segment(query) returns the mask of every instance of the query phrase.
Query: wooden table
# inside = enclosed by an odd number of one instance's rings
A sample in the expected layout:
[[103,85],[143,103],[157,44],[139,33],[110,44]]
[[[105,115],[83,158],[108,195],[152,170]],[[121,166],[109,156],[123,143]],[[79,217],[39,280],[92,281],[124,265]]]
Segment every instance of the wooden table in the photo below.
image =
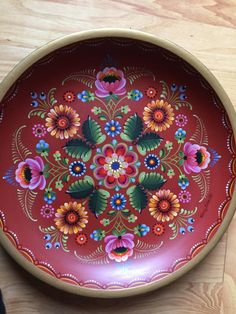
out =
[[[33,50],[53,39],[73,32],[100,27],[122,27],[142,30],[173,41],[185,48],[197,57],[213,72],[225,89],[232,101],[236,105],[236,0],[181,0],[144,0],[140,1],[136,0],[76,0],[0,0],[0,80],[10,71],[15,64]],[[146,295],[120,300],[95,300],[69,295],[41,283],[23,270],[0,248],[0,283],[7,309],[7,314],[20,313],[29,314],[44,313],[81,313],[130,313],[139,314],[143,313],[216,314],[236,313],[236,216],[227,233],[214,250],[204,261],[191,272],[176,282],[160,290]]]

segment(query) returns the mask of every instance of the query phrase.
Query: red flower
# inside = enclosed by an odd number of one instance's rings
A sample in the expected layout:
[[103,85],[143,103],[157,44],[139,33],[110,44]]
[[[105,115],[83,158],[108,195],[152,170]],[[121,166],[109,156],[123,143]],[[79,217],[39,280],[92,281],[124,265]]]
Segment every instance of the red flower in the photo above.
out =
[[104,146],[102,153],[94,157],[94,162],[97,166],[94,172],[95,177],[99,180],[104,180],[104,183],[107,188],[112,188],[117,185],[122,187],[126,187],[129,183],[129,178],[137,175],[137,167],[134,165],[137,160],[137,156],[135,152],[128,151],[126,144],[118,144],[115,148],[109,144]]
[[153,98],[156,96],[157,92],[155,88],[151,87],[149,87],[146,91],[146,96],[152,99]]
[[86,243],[88,240],[87,236],[83,233],[79,233],[76,237],[76,243],[81,246],[85,244],[86,244]]
[[71,103],[75,100],[75,96],[73,92],[69,91],[68,91],[64,93],[63,97],[66,102]]

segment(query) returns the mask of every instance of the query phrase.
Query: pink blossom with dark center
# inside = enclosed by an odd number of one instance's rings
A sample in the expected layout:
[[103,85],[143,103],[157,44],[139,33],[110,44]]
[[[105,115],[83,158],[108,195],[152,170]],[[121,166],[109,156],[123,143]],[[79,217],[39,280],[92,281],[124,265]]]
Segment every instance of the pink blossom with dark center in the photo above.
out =
[[133,255],[134,241],[133,243],[134,235],[130,233],[127,233],[121,236],[110,235],[105,238],[105,244],[106,242],[105,250],[108,254],[108,255],[111,260],[115,260],[117,262],[123,262]]
[[124,77],[124,73],[120,70],[118,70],[114,67],[106,67],[104,70],[97,73],[95,84],[96,88],[95,92],[98,97],[102,97],[102,98],[110,96],[114,94],[117,95],[124,95],[126,92],[125,86],[126,84],[126,80]]
[[185,172],[188,174],[192,172],[198,173],[202,170],[206,169],[208,166],[210,162],[210,154],[205,147],[190,143],[191,142],[186,142],[183,149],[184,153],[184,162],[183,167]]
[[46,184],[46,180],[43,174],[44,166],[43,160],[38,156],[37,155],[34,159],[30,158],[27,158],[26,160],[19,163],[17,168],[15,172],[15,177],[16,181],[20,184],[20,186],[24,188],[28,188],[32,190],[38,187],[41,191],[45,188]]

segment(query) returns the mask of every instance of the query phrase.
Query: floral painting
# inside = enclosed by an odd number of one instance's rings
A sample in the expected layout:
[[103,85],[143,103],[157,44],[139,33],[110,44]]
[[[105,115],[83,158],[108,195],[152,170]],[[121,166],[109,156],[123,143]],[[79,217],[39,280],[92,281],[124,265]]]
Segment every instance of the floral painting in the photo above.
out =
[[[141,72],[139,68],[126,70],[114,67],[106,67],[97,73],[93,70],[87,69],[64,80],[77,80],[94,87],[76,92],[68,91],[64,94],[65,105],[59,103],[55,97],[56,88],[40,94],[36,91],[30,92],[32,110],[29,106],[29,120],[40,116],[40,124],[37,118],[31,134],[35,137],[35,157],[19,160],[13,172],[4,178],[10,183],[14,182],[22,189],[31,191],[44,190],[42,216],[52,218],[53,224],[45,228],[40,227],[47,241],[46,249],[50,249],[56,238],[57,248],[67,249],[67,241],[73,236],[79,245],[86,245],[88,235],[84,233],[89,223],[88,211],[98,218],[102,217],[99,228],[93,230],[89,236],[94,242],[103,243],[103,249],[110,261],[125,262],[135,254],[135,243],[137,238],[145,239],[146,235],[151,232],[161,237],[165,230],[171,228],[170,241],[187,232],[193,232],[194,217],[198,208],[191,208],[191,194],[188,190],[192,176],[199,173],[203,179],[194,184],[208,184],[209,166],[219,160],[220,156],[216,153],[212,156],[208,147],[206,130],[200,118],[196,116],[200,134],[187,134],[188,116],[181,113],[181,106],[187,107],[191,116],[192,106],[186,99],[186,86],[169,85],[161,80],[162,90],[158,91],[152,86],[146,92],[135,88],[135,79],[151,73]],[[83,122],[78,111],[70,106],[76,98],[87,106],[88,116]],[[60,193],[70,194],[71,201],[62,204],[56,208],[52,207]],[[141,115],[135,112],[135,108],[145,95],[148,99]],[[176,180],[180,189],[178,195],[167,188],[170,180]],[[58,151],[52,152],[47,140],[53,136],[58,142]],[[149,212],[151,219],[149,224],[143,223],[141,217],[144,210]],[[165,132],[174,127],[174,138],[166,137]],[[127,84],[127,80],[133,80],[133,89]],[[88,73],[94,73],[94,79],[91,74],[88,83],[86,80]],[[128,99],[132,105],[125,105]],[[27,149],[22,147],[23,154]],[[51,236],[49,230],[53,231]]]
[[[12,196],[8,201],[9,207],[16,209],[5,215],[11,226],[20,218],[22,223],[15,228],[23,228],[34,234],[32,238],[24,234],[22,239],[18,231],[14,231],[26,245],[37,247],[37,252],[31,248],[35,258],[30,255],[29,259],[35,260],[59,277],[70,272],[70,266],[73,272],[64,278],[80,284],[98,285],[99,279],[106,285],[105,279],[100,277],[107,270],[115,286],[118,281],[122,287],[126,277],[132,279],[132,271],[139,271],[143,282],[153,274],[161,273],[168,274],[174,271],[174,265],[187,263],[207,243],[221,223],[226,209],[232,188],[232,156],[233,146],[228,121],[222,108],[206,87],[199,95],[194,89],[195,76],[187,72],[174,70],[172,77],[163,69],[165,62],[172,62],[164,55],[163,67],[159,61],[159,68],[152,68],[146,59],[147,67],[139,66],[136,59],[131,64],[113,48],[113,55],[98,54],[91,64],[80,62],[77,71],[72,71],[76,60],[77,52],[70,52],[73,57],[61,70],[58,66],[60,59],[48,59],[34,70],[36,74],[25,76],[22,84],[29,86],[21,101],[22,109],[19,119],[10,124],[12,130],[2,148],[9,158],[5,158],[1,186],[5,194]],[[208,125],[209,113],[205,119],[204,96],[215,109],[211,123],[219,123],[219,130]],[[51,64],[54,75],[46,82],[43,69]],[[7,228],[3,209],[0,215],[2,227]],[[6,128],[7,107],[0,127]],[[219,192],[214,193],[216,182],[220,177]],[[220,176],[223,168],[229,172],[224,177]],[[100,267],[101,273],[97,272],[91,267]],[[51,268],[45,260],[53,260]],[[11,102],[16,106],[17,95]],[[31,253],[24,249],[26,255]]]

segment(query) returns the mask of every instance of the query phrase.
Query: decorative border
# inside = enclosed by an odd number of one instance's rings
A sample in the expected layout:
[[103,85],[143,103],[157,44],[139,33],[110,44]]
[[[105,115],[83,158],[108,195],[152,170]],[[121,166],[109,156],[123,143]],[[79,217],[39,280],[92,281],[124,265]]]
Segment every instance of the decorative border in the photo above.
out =
[[[153,274],[152,278],[143,282],[141,279],[126,286],[119,286],[118,288],[136,287],[142,285],[139,289],[129,289],[123,290],[118,293],[108,291],[102,294],[96,288],[101,288],[106,289],[106,287],[99,285],[93,281],[87,282],[83,287],[95,288],[85,291],[85,289],[75,289],[69,285],[62,285],[55,281],[55,282],[46,277],[42,273],[32,269],[27,261],[23,261],[14,249],[8,245],[10,241],[20,252],[24,256],[39,269],[47,270],[46,272],[56,278],[58,278],[73,285],[82,285],[69,274],[56,274],[52,267],[36,260],[30,250],[21,246],[17,239],[16,235],[5,226],[5,218],[1,211],[0,227],[3,229],[5,236],[0,231],[0,238],[3,245],[16,260],[23,266],[38,277],[45,281],[70,292],[91,296],[116,297],[131,295],[146,292],[162,286],[176,279],[189,270],[201,260],[216,245],[232,218],[235,210],[233,204],[236,199],[236,195],[234,187],[235,175],[235,155],[233,131],[230,131],[228,143],[234,158],[230,165],[230,170],[232,174],[232,178],[226,187],[228,199],[218,209],[219,220],[207,230],[206,237],[201,243],[195,245],[192,249],[190,253],[185,259],[177,260],[170,271],[163,270]],[[227,112],[230,118],[235,135],[236,133],[236,123],[234,120],[235,112],[231,103],[221,86],[215,78],[204,65],[184,50],[174,45],[156,37],[141,32],[116,29],[105,30],[89,31],[71,35],[50,43],[34,52],[17,66],[5,79],[1,85],[0,100],[4,94],[12,85],[12,76],[17,80],[24,71],[31,66],[41,58],[51,53],[55,50],[70,44],[80,41],[110,36],[141,40],[147,42],[147,46],[153,44],[168,50],[179,57],[185,60],[187,65],[189,63],[195,68],[205,77],[206,81],[211,83],[212,87],[217,93]],[[150,282],[162,278],[173,271],[175,272],[172,276],[168,276],[161,282]],[[108,289],[117,290],[117,283],[110,283]],[[202,250],[210,240],[212,240],[207,249]],[[225,120],[225,123],[229,128],[230,124]],[[197,257],[193,261],[189,262],[193,257]],[[212,239],[215,234],[218,229],[217,235]],[[147,283],[151,285],[143,285]],[[226,210],[229,205],[227,213]],[[224,218],[224,222],[221,223]]]

